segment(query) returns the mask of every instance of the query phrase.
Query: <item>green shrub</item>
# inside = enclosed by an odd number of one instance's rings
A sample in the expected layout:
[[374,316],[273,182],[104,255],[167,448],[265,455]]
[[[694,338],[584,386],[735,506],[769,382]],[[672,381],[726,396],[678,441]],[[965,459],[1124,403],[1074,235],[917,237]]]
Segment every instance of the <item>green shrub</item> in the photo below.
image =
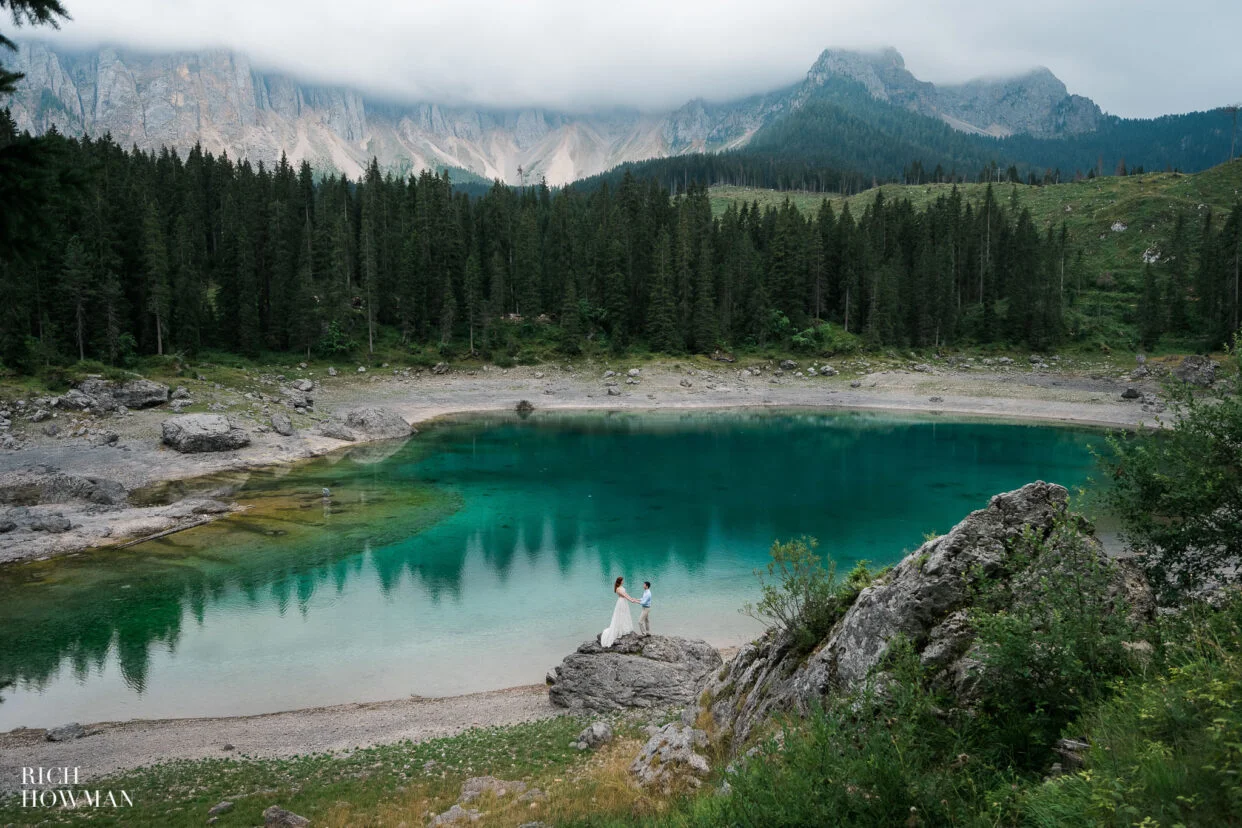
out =
[[790,634],[794,640],[794,649],[799,652],[809,652],[824,638],[861,590],[872,579],[864,561],[858,564],[844,583],[837,583],[834,562],[829,561],[826,568],[815,551],[819,541],[810,537],[802,537],[785,543],[774,541],[770,551],[771,560],[765,569],[754,572],[760,581],[761,597],[758,602],[744,604],[743,613]]
[[1113,681],[1128,671],[1132,662],[1124,645],[1136,636],[1127,607],[1109,593],[1116,576],[1115,565],[1102,560],[1093,542],[1084,535],[1073,516],[1060,520],[1046,539],[1028,530],[1011,553],[1016,573],[1008,579],[982,583],[969,619],[976,633],[981,717],[979,725],[995,730],[994,748],[997,763],[1035,770],[1048,763],[1051,747],[1066,726],[1090,704],[1107,693]]
[[1099,458],[1112,483],[1102,494],[1105,507],[1122,521],[1124,539],[1140,555],[1152,583],[1170,603],[1176,603],[1185,594],[1217,580],[1242,580],[1242,396],[1221,393],[1202,400],[1188,389],[1170,386],[1172,428],[1160,432],[1110,438],[1111,456]]
[[1242,824],[1242,659],[1238,650],[1242,637],[1242,602],[1236,596],[1224,610],[1189,619],[1177,619],[1166,633],[1170,663],[1150,680],[1121,683],[1118,694],[1084,717],[1080,727],[1092,744],[1083,770],[1034,787],[1024,796],[1021,807],[1027,824],[1038,826],[1156,825],[1221,826]]

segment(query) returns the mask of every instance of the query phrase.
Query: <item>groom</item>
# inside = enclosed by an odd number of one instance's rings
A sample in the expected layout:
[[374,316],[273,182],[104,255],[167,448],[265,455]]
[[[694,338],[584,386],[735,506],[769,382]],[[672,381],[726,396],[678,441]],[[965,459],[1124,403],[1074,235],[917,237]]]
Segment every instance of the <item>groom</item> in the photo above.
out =
[[644,590],[640,602],[642,609],[639,622],[639,631],[642,636],[650,636],[649,613],[652,599],[651,590],[651,583],[648,581],[644,581]]

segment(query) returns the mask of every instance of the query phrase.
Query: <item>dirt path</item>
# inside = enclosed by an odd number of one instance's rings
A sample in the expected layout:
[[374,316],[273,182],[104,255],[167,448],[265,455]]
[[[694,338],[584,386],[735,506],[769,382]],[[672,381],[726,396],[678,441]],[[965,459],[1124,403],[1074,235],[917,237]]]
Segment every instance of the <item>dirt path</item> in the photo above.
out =
[[158,762],[241,756],[271,758],[322,752],[337,752],[407,740],[417,742],[456,734],[471,728],[510,725],[560,715],[566,712],[549,704],[546,686],[536,685],[439,699],[408,699],[362,704],[348,704],[245,717],[160,720],[105,723],[88,726],[88,736],[63,742],[47,742],[44,730],[22,729],[0,734],[0,794],[19,789],[21,767],[78,767],[83,780]]

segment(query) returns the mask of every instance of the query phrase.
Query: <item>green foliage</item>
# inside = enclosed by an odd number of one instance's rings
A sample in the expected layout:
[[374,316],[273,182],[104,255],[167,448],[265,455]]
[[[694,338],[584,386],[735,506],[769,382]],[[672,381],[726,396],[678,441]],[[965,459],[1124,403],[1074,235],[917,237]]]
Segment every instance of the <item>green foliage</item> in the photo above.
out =
[[754,572],[760,581],[761,598],[755,604],[747,603],[741,612],[767,624],[771,624],[792,637],[795,651],[808,652],[818,645],[872,577],[864,562],[858,563],[843,583],[836,580],[835,562],[830,560],[826,568],[815,551],[819,542],[809,536],[786,542],[774,541],[770,551],[771,560],[765,569]]
[[822,323],[794,334],[791,339],[793,350],[812,353],[821,356],[830,356],[852,354],[862,349],[862,341],[856,335],[846,332],[843,327],[829,323]]
[[1136,633],[1126,605],[1109,591],[1117,576],[1116,565],[1102,561],[1093,541],[1083,534],[1074,517],[1060,519],[1046,539],[1028,529],[1009,556],[1014,573],[1010,578],[982,582],[968,618],[977,636],[981,725],[995,730],[994,759],[1000,765],[1035,770],[1047,762],[1049,746],[1087,706],[1107,693],[1114,678],[1126,674],[1131,664],[1125,645]]
[[1242,576],[1242,436],[1242,396],[1221,392],[1209,397],[1197,397],[1190,388],[1169,385],[1172,428],[1153,433],[1112,436],[1109,441],[1112,452],[1098,460],[1111,479],[1101,496],[1106,508],[1121,520],[1125,540],[1138,553],[1153,585],[1172,600],[1216,580],[1239,580]]
[[1021,798],[1026,824],[1037,826],[1114,826],[1151,825],[1220,826],[1237,824],[1242,810],[1242,655],[1242,601],[1235,593],[1218,612],[1199,606],[1166,624],[1162,634],[1167,644],[1157,652],[1168,664],[1146,680],[1128,680],[1118,685],[1116,696],[1091,711],[1078,725],[1092,743],[1084,770],[1034,786]]

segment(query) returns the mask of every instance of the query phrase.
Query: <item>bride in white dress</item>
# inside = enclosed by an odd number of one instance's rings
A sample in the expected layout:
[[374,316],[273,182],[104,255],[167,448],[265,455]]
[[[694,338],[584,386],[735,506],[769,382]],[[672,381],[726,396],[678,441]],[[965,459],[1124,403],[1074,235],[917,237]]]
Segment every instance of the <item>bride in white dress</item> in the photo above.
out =
[[632,617],[627,603],[640,603],[627,594],[623,587],[623,577],[617,577],[614,586],[614,592],[618,597],[614,610],[610,626],[603,630],[600,638],[601,646],[608,649],[619,638],[634,631]]

